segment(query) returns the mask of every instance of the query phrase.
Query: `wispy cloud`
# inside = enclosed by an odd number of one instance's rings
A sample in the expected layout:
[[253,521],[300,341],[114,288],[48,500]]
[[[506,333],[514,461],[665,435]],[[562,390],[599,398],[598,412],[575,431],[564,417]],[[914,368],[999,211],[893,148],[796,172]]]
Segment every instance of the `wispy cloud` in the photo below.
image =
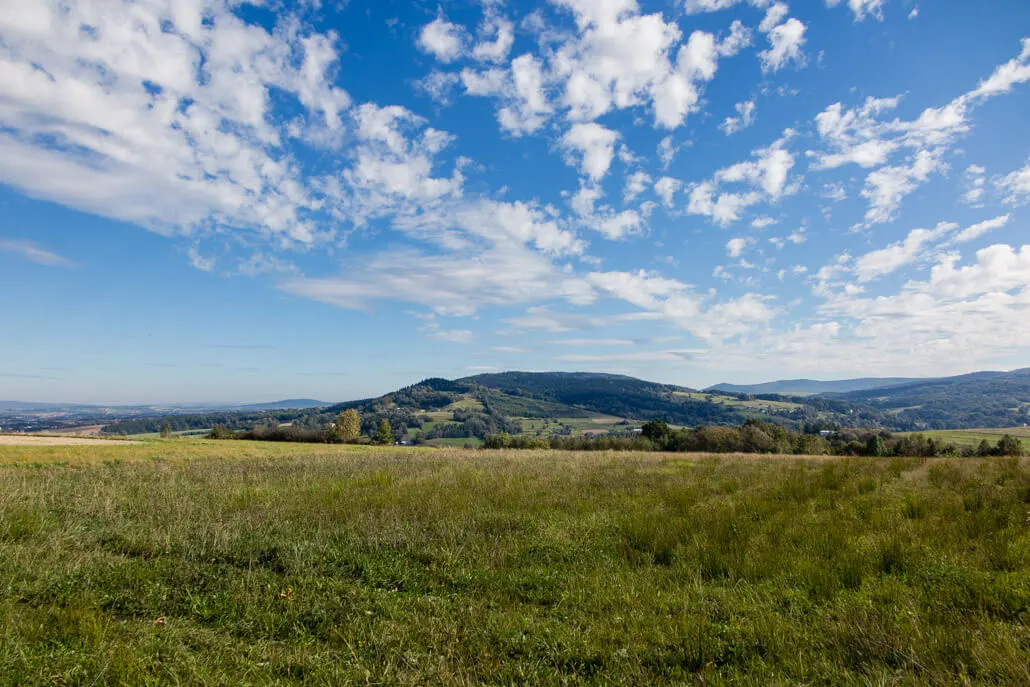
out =
[[678,362],[691,361],[706,353],[706,349],[686,349],[682,350],[670,350],[629,353],[624,353],[597,355],[573,355],[557,356],[556,360],[565,362],[586,363],[624,363],[665,362]]
[[73,264],[70,260],[48,250],[42,248],[30,241],[15,239],[6,239],[0,238],[0,252],[12,253],[32,262],[47,266],[69,266]]

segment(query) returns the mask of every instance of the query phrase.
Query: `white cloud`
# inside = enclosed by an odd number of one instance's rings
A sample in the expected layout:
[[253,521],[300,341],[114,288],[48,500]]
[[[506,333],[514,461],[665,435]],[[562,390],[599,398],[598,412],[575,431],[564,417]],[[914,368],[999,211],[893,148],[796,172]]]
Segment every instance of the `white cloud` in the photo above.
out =
[[433,56],[440,61],[446,63],[452,62],[462,56],[466,49],[467,36],[464,27],[450,22],[441,15],[423,27],[419,35],[418,44],[421,50]]
[[759,31],[768,35],[770,47],[758,54],[764,72],[776,72],[791,63],[798,67],[805,66],[805,57],[801,51],[806,41],[805,35],[807,28],[804,23],[793,17],[787,18],[788,6],[780,1],[770,5],[759,27]]
[[653,351],[616,353],[612,354],[580,354],[555,356],[556,360],[564,362],[609,364],[616,363],[684,362],[696,360],[699,354],[703,353],[706,349],[677,349]]
[[834,202],[839,202],[847,199],[848,195],[842,183],[829,183],[822,186],[822,197],[823,197]]
[[1011,92],[1014,86],[1030,81],[1030,38],[1023,38],[1021,42],[1022,46],[1021,54],[995,69],[991,76],[980,83],[976,89],[969,94],[970,99],[988,98]]
[[[962,135],[971,131],[969,117],[973,108],[987,99],[1010,92],[1015,85],[1030,81],[1030,39],[1023,39],[1021,54],[998,67],[972,91],[962,94],[943,106],[926,108],[915,120],[883,120],[881,116],[897,107],[901,97],[880,99],[868,98],[860,108],[846,109],[839,103],[833,104],[816,117],[817,129],[822,140],[828,144],[831,152],[810,151],[814,169],[831,169],[853,162],[865,168],[880,167],[868,175],[862,194],[871,202],[866,217],[867,224],[886,222],[893,218],[903,198],[928,180],[931,174],[946,171],[948,166],[942,159]],[[974,205],[982,201],[982,185],[975,175],[964,199]],[[891,156],[903,149],[914,151],[905,164],[886,166]],[[969,170],[981,176],[980,167],[972,166]]]
[[[886,0],[847,0],[847,4],[853,13],[856,21],[862,21],[867,17],[871,17],[879,21],[883,20],[882,8]],[[841,3],[841,0],[826,0],[827,7],[835,7]],[[918,8],[914,8],[913,13],[918,14]],[[915,17],[910,15],[910,19]]]
[[766,324],[775,316],[776,310],[767,304],[768,298],[755,294],[748,294],[706,306],[705,300],[694,293],[692,287],[679,281],[644,271],[592,273],[586,276],[590,284],[603,293],[625,301],[688,331],[708,342],[720,342],[745,335]]
[[910,20],[915,20],[919,15],[919,10],[918,5],[911,10],[911,11],[908,16],[909,21]]
[[205,272],[212,272],[216,265],[216,259],[202,256],[196,247],[191,247],[188,251],[188,255],[191,265],[196,269]]
[[933,229],[913,229],[904,240],[893,244],[883,249],[875,250],[857,258],[854,271],[860,283],[864,283],[893,272],[905,265],[915,261],[923,254],[923,250],[927,245],[937,241],[945,235],[957,229],[958,225],[951,223],[942,223]]
[[727,10],[747,0],[683,0],[684,8],[687,14],[694,14]]
[[964,174],[966,190],[962,197],[965,203],[974,207],[982,207],[985,193],[985,176],[986,172],[985,168],[979,165],[972,164],[968,166]]
[[740,257],[745,249],[754,243],[753,239],[747,238],[741,238],[737,237],[728,241],[726,245],[726,252],[729,257],[734,258]]
[[1030,202],[1030,160],[1027,165],[995,181],[995,184],[1004,195],[1003,199],[1006,204],[1013,205],[1021,205]]
[[654,188],[655,192],[662,200],[664,205],[669,208],[673,207],[674,203],[674,195],[682,186],[682,182],[676,179],[666,176],[660,179],[655,183]]
[[614,155],[614,146],[619,137],[618,133],[593,122],[575,124],[562,136],[561,145],[566,152],[569,163],[578,165],[582,174],[593,181],[600,181],[607,173]]
[[961,243],[971,241],[976,239],[990,231],[1001,228],[1007,225],[1011,218],[1011,214],[1006,214],[974,224],[964,229],[955,236],[953,240],[954,243]]
[[779,249],[785,248],[787,242],[798,246],[807,242],[807,236],[804,228],[803,227],[785,236],[779,237],[772,237],[768,240]]
[[610,213],[594,216],[589,222],[588,226],[601,233],[609,239],[614,240],[622,239],[631,234],[637,233],[643,225],[643,218],[634,210],[625,210],[618,213]]
[[430,321],[418,329],[430,339],[449,343],[468,344],[472,342],[474,338],[473,332],[469,330],[450,330],[442,328],[438,322],[434,321]]
[[[788,185],[789,174],[794,164],[794,157],[787,147],[788,142],[794,137],[794,132],[788,128],[782,136],[766,148],[756,150],[751,153],[756,159],[735,164],[717,171],[712,179],[692,184],[689,193],[687,213],[708,216],[716,223],[725,226],[739,220],[746,209],[763,201],[776,201],[796,190],[796,185]],[[721,191],[721,187],[728,184],[751,186],[751,191],[741,192]]]
[[[307,32],[288,17],[272,32],[240,20],[223,0],[201,0],[188,4],[158,0],[142,5],[121,0],[71,4],[39,1],[31,5],[43,23],[35,27],[21,9],[17,17],[4,13],[0,90],[6,95],[0,109],[0,179],[32,195],[168,233],[194,234],[217,227],[250,232],[252,238],[310,244],[332,233],[318,228],[315,220],[326,206],[290,156],[286,143],[293,136],[309,141],[334,141],[341,131],[350,96],[333,84],[336,35]],[[269,93],[272,89],[295,100],[299,114],[284,125],[276,115]]]
[[642,170],[638,170],[627,177],[623,194],[623,201],[627,203],[632,201],[649,187],[652,181],[652,177]]
[[10,253],[35,263],[47,266],[66,266],[72,264],[69,260],[55,253],[40,247],[34,243],[24,240],[0,238],[0,253]]
[[903,199],[929,178],[930,174],[948,169],[946,165],[940,161],[937,155],[927,150],[920,150],[909,165],[883,167],[869,174],[861,195],[869,200],[870,206],[864,217],[868,223],[883,223],[893,219]]
[[[489,13],[479,31],[481,39],[473,48],[472,55],[475,59],[492,62],[502,62],[506,60],[514,44],[514,34],[512,22],[496,13]],[[492,36],[492,40],[487,39]]]
[[480,70],[465,68],[460,75],[460,79],[468,95],[499,98],[500,104],[496,114],[502,130],[515,136],[520,136],[538,131],[546,122],[553,111],[547,95],[545,78],[541,61],[533,55],[526,53],[514,59],[507,70],[496,67]]
[[753,123],[756,106],[755,101],[751,100],[735,104],[735,109],[738,115],[734,117],[727,117],[720,126],[720,130],[727,135],[731,135],[738,132],[743,129],[749,127]]
[[636,0],[611,0],[599,3],[592,0],[553,0],[573,13],[578,31],[574,34],[553,31],[549,34],[556,46],[548,60],[549,73],[561,86],[563,104],[571,121],[592,121],[614,109],[649,107],[656,126],[671,129],[681,126],[688,115],[700,110],[703,85],[714,78],[719,59],[737,54],[750,40],[749,33],[740,21],[732,23],[728,34],[721,39],[705,31],[693,31],[683,43],[683,34],[675,21],[667,22],[662,13],[642,14]]
[[792,130],[787,130],[782,137],[767,148],[754,151],[753,155],[757,156],[758,160],[742,162],[720,170],[715,175],[716,182],[725,183],[736,183],[745,182],[761,188],[773,201],[779,199],[785,192],[789,173],[794,164],[794,157],[787,148],[787,144],[793,136]]
[[662,165],[663,170],[667,169],[674,159],[679,148],[674,143],[671,135],[663,138],[659,143],[657,152]]

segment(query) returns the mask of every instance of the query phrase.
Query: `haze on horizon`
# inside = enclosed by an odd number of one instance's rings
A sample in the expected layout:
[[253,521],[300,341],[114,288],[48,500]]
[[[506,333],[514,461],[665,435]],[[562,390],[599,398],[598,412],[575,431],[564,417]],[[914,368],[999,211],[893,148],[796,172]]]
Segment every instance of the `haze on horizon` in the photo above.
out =
[[1030,3],[866,0],[785,3],[768,0],[510,0],[253,4],[226,0],[84,0],[64,9],[57,0],[0,0],[0,400],[125,403],[262,402],[294,397],[339,401],[377,395],[434,376],[453,378],[500,370],[577,370],[610,372],[692,387],[796,378],[925,377],[1030,367],[1030,248],[1027,229],[1030,177]]

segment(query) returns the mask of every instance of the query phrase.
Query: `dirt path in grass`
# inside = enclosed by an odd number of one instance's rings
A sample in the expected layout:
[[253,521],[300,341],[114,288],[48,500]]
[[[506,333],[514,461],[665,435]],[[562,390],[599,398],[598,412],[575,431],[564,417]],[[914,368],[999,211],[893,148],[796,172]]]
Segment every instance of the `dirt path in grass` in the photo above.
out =
[[0,446],[9,445],[53,446],[68,445],[127,445],[140,443],[133,441],[100,439],[77,437],[38,436],[28,435],[0,435]]

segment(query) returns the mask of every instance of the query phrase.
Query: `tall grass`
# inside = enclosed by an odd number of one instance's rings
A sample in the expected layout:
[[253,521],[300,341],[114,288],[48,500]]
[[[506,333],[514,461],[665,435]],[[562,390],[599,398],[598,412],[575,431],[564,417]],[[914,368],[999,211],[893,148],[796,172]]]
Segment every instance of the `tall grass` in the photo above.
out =
[[1030,466],[1021,459],[805,459],[616,453],[310,450],[256,458],[0,468],[0,684],[350,684],[637,684],[723,682],[754,684],[1030,684]]

